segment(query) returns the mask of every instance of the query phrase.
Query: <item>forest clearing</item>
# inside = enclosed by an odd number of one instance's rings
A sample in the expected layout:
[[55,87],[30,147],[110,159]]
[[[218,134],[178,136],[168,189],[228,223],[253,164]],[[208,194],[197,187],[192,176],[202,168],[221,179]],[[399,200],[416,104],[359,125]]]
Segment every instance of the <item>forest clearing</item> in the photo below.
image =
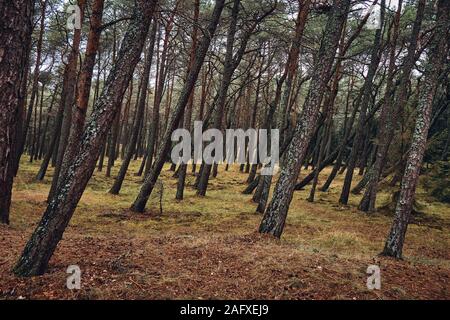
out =
[[[418,202],[424,204],[423,215],[418,216],[409,228],[404,262],[378,256],[390,226],[392,214],[380,213],[368,218],[352,207],[358,197],[351,198],[350,206],[335,205],[343,176],[339,176],[327,193],[319,193],[317,203],[312,204],[307,201],[308,189],[296,191],[284,236],[281,241],[258,235],[257,228],[261,215],[255,213],[251,196],[241,194],[245,181],[245,176],[236,165],[211,181],[211,194],[204,198],[196,198],[194,189],[186,189],[188,205],[172,199],[177,187],[168,165],[163,172],[164,193],[162,202],[163,214],[159,211],[159,197],[151,198],[147,213],[136,215],[129,211],[129,204],[138,189],[139,177],[129,176],[120,196],[110,195],[104,191],[112,179],[96,174],[92,178],[58,249],[52,259],[49,273],[39,279],[20,279],[2,276],[0,281],[1,299],[16,299],[20,296],[29,299],[359,299],[450,299],[450,208],[427,197],[422,191],[418,191]],[[7,254],[0,263],[0,271],[5,275],[12,268],[23,245],[40,217],[49,187],[49,180],[39,183],[33,182],[33,174],[39,166],[24,163],[25,170],[18,176],[14,199],[12,228],[2,227],[1,250]],[[79,265],[82,270],[83,287],[80,291],[70,291],[65,287],[67,266],[71,264]],[[373,291],[366,288],[367,266],[375,263],[381,265],[382,289]],[[389,189],[378,198],[381,205],[389,200]],[[131,173],[138,169],[135,162],[130,168]]]

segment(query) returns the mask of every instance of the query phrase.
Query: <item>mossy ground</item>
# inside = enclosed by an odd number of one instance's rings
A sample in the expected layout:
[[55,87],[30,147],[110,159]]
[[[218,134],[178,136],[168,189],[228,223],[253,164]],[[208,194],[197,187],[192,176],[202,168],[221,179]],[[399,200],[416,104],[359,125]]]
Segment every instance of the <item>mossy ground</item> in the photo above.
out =
[[[40,164],[23,160],[15,182],[10,226],[0,226],[0,298],[10,299],[25,298],[83,298],[104,299],[125,298],[164,299],[197,298],[288,299],[409,299],[450,299],[450,206],[436,201],[419,188],[416,200],[423,206],[423,214],[409,226],[402,261],[379,257],[393,217],[385,213],[366,215],[355,209],[361,196],[351,195],[348,207],[337,204],[343,176],[339,175],[327,193],[317,191],[314,204],[305,200],[309,194],[309,187],[295,193],[281,241],[256,233],[261,218],[249,196],[242,194],[247,176],[234,165],[227,173],[221,165],[217,179],[211,180],[206,197],[199,198],[191,186],[195,178],[189,173],[184,201],[175,201],[176,180],[166,166],[162,174],[162,215],[160,211],[158,188],[150,200],[145,214],[133,214],[128,210],[138,192],[142,178],[134,176],[140,161],[132,163],[120,194],[115,196],[108,193],[120,163],[116,162],[111,178],[106,178],[104,172],[95,172],[64,235],[50,263],[49,272],[43,276],[29,279],[16,278],[10,271],[44,210],[52,172],[41,182],[33,181]],[[82,271],[82,290],[70,291],[65,286],[67,265],[79,265]],[[368,290],[366,286],[367,267],[373,263],[381,267],[382,290]],[[384,188],[378,198],[378,206],[388,201],[393,188]],[[326,168],[319,178],[323,182],[330,170]]]

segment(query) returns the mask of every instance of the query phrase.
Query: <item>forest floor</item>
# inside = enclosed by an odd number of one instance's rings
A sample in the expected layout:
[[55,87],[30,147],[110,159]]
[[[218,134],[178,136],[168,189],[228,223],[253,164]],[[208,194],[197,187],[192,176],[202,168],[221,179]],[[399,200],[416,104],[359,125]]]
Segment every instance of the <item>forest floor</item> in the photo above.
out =
[[[351,196],[349,206],[339,206],[337,202],[343,177],[339,176],[326,194],[318,190],[314,204],[305,200],[309,194],[309,187],[295,192],[282,238],[278,240],[256,233],[262,215],[255,214],[251,196],[242,194],[247,176],[234,166],[226,173],[220,166],[218,178],[212,180],[206,198],[197,197],[191,185],[195,177],[189,175],[184,201],[175,201],[176,180],[166,166],[163,172],[163,187],[162,214],[160,213],[158,192],[151,196],[146,214],[133,214],[128,209],[139,189],[141,178],[134,176],[139,162],[134,161],[119,196],[107,194],[114,178],[106,178],[104,173],[95,172],[70,223],[51,261],[48,272],[43,276],[31,278],[17,278],[10,272],[45,209],[50,177],[41,182],[33,181],[40,163],[29,164],[24,158],[15,183],[10,226],[0,226],[0,299],[310,299],[450,299],[450,206],[435,201],[419,189],[417,199],[423,212],[408,229],[402,261],[379,257],[392,221],[392,215],[381,213],[366,215],[356,210],[360,196]],[[81,290],[66,289],[67,269],[68,265],[78,265],[81,270]],[[369,290],[366,285],[367,277],[366,271],[369,265],[378,265],[381,270],[381,290]],[[389,200],[391,189],[385,188],[379,198],[378,206]],[[321,174],[320,181],[326,179],[328,169]],[[113,171],[113,177],[119,166],[118,162]]]

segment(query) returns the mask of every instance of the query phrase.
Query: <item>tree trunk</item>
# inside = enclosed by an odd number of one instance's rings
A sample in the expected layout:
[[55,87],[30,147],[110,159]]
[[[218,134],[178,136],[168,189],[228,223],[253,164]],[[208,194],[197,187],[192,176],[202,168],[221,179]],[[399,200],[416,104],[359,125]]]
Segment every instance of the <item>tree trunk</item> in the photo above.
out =
[[40,181],[43,180],[45,175],[48,168],[49,163],[53,156],[57,147],[59,140],[62,123],[64,110],[64,97],[67,90],[67,77],[68,73],[66,68],[63,75],[62,88],[58,108],[54,122],[54,127],[48,149],[45,155],[35,179]]
[[43,134],[40,143],[40,148],[39,159],[43,159],[42,158],[48,146],[47,143],[48,133],[48,129],[51,116],[51,112],[52,112],[55,102],[60,83],[58,83],[55,87],[52,96],[51,100],[50,105],[47,110],[47,115],[43,131]]
[[[25,121],[23,127],[23,131],[18,139],[17,158],[18,163],[24,150],[25,145],[31,120],[33,109],[35,102],[36,96],[38,92],[38,84],[40,71],[42,51],[43,36],[45,29],[45,16],[47,4],[47,0],[43,0],[45,1],[41,1],[41,7],[40,26],[38,39],[36,51],[36,58],[33,75],[31,94],[30,98],[27,112],[25,116]],[[26,96],[26,89],[25,94]],[[34,1],[33,4],[34,7]]]
[[[376,30],[374,42],[371,55],[371,61],[368,69],[368,73],[362,89],[362,94],[355,104],[360,111],[358,122],[356,128],[356,134],[354,139],[352,149],[347,164],[347,169],[339,201],[340,204],[347,204],[351,188],[351,183],[353,179],[353,175],[359,153],[361,149],[363,141],[364,131],[365,130],[364,125],[366,121],[366,116],[369,103],[371,99],[373,87],[373,83],[377,69],[381,59],[382,49],[381,43],[382,41],[382,31],[384,23],[385,9],[385,0],[381,0],[381,5],[380,24],[378,29]],[[401,7],[401,0],[399,5]]]
[[[197,47],[197,41],[198,27],[197,27],[199,15],[200,0],[195,0],[194,9],[193,31],[192,36],[192,46],[190,56],[189,69],[192,68],[195,58],[195,54]],[[182,200],[184,196],[185,181],[187,169],[187,163],[181,163],[179,167],[177,188],[176,197],[177,200]],[[195,91],[195,86],[191,93],[187,107],[187,109],[184,115],[184,128],[191,132],[191,123],[192,113]]]
[[[378,182],[380,178],[391,140],[393,139],[396,126],[396,122],[397,116],[401,111],[406,103],[407,85],[409,81],[410,75],[415,63],[415,54],[416,48],[425,8],[425,0],[419,0],[417,8],[416,18],[414,23],[407,54],[400,78],[399,86],[395,98],[389,93],[385,104],[381,112],[379,123],[381,124],[381,128],[378,133],[377,138],[378,143],[377,148],[376,160],[371,168],[369,180],[364,194],[358,207],[359,210],[372,212],[375,211],[376,197],[378,186]],[[398,34],[400,14],[398,11],[396,19],[398,20],[394,26],[394,32],[390,57],[390,74],[387,81],[387,88],[391,87],[393,82],[393,69],[395,62],[395,50]],[[395,104],[400,110],[394,110]],[[401,6],[402,1],[399,1],[399,9]]]
[[[116,154],[116,144],[118,136],[120,117],[122,103],[121,101],[120,107],[113,122],[112,127],[110,131],[110,137],[108,145],[106,152],[108,156],[107,166],[105,174],[106,177],[110,177],[112,168],[114,166]],[[116,26],[115,24],[112,32],[113,34],[113,41],[112,63],[114,64],[116,59],[117,53],[117,33]],[[116,11],[114,8],[113,13],[113,17],[116,18]]]
[[[223,74],[218,94],[218,102],[214,117],[213,128],[222,130],[223,117],[225,112],[227,95],[228,89],[231,83],[233,74],[237,67],[238,67],[246,49],[248,41],[256,24],[261,18],[256,20],[255,24],[241,36],[240,46],[236,53],[233,56],[233,51],[237,26],[237,21],[238,17],[240,0],[234,0],[231,15],[230,24],[228,30]],[[206,195],[207,188],[211,171],[213,167],[211,164],[205,164],[197,187],[197,195],[202,196]],[[214,170],[214,173],[217,174],[217,165]]]
[[25,77],[28,70],[23,67],[27,65],[28,51],[30,46],[32,29],[33,1],[25,0],[12,0],[0,4],[0,48],[0,161],[0,223],[9,224],[9,217],[13,180],[16,162],[16,136],[17,132],[16,128],[19,118],[20,99],[27,93],[22,90],[22,82]]
[[147,154],[145,172],[144,170],[146,176],[151,168],[157,139],[160,119],[160,108],[167,76],[167,58],[169,43],[169,37],[173,27],[174,17],[176,9],[178,5],[179,1],[177,1],[175,8],[170,17],[165,29],[165,34],[163,42],[163,50],[162,50],[158,75],[158,81],[153,109],[151,125],[149,130],[149,134],[147,150]]
[[292,42],[288,57],[288,60],[285,67],[286,69],[286,80],[285,80],[283,96],[281,102],[278,120],[278,125],[280,132],[280,144],[283,144],[285,132],[288,126],[289,112],[289,104],[292,88],[294,78],[297,71],[300,52],[300,47],[306,22],[310,7],[311,0],[304,0],[299,7],[299,11],[297,16],[295,32],[294,38]]
[[214,9],[207,30],[199,44],[194,63],[189,73],[181,92],[174,110],[172,118],[170,120],[163,138],[153,166],[150,171],[146,176],[144,182],[138,195],[131,207],[131,210],[138,212],[143,212],[156,182],[163,167],[165,158],[170,149],[171,143],[171,136],[172,132],[177,126],[180,120],[185,107],[187,104],[192,90],[196,82],[200,70],[207,52],[211,39],[214,34],[224,6],[224,0],[216,0]]
[[430,123],[433,101],[438,85],[438,78],[443,68],[444,60],[447,56],[448,32],[450,29],[450,2],[446,0],[439,0],[438,5],[437,19],[434,36],[430,45],[430,51],[428,57],[428,61],[425,68],[425,79],[422,84],[418,106],[415,128],[408,154],[405,170],[402,181],[400,193],[396,207],[394,221],[384,247],[382,254],[387,256],[391,256],[397,258],[402,258],[402,250],[413,204],[415,192],[419,177],[426,146],[428,132]]
[[[75,29],[71,51],[69,55],[67,67],[67,91],[65,96],[63,97],[64,101],[64,111],[60,136],[56,164],[48,199],[49,202],[63,179],[64,174],[67,170],[68,163],[64,161],[64,155],[70,132],[72,117],[72,108],[75,101],[75,95],[77,75],[79,50],[81,39],[81,29]],[[80,7],[81,17],[81,21],[83,21],[84,11],[86,3],[86,0],[78,0],[78,6]]]
[[112,187],[109,192],[112,194],[119,194],[121,187],[133,155],[134,153],[139,131],[143,124],[143,118],[145,110],[147,94],[146,93],[148,88],[150,73],[152,63],[157,27],[156,21],[154,21],[152,27],[144,69],[142,76],[141,87],[140,89],[141,93],[138,104],[138,108],[134,126],[130,141],[127,148],[124,159],[121,166],[118,174]]
[[[78,92],[72,112],[72,124],[68,141],[63,160],[65,163],[64,168],[68,168],[75,158],[83,131],[85,123],[86,114],[88,106],[92,80],[92,75],[96,60],[96,55],[98,50],[100,38],[104,3],[104,0],[95,0],[92,9],[90,24],[90,28],[86,50],[85,59],[81,68],[81,73],[79,77],[77,88]],[[65,176],[67,172],[61,171],[62,176]]]
[[346,19],[350,5],[350,0],[336,0],[327,23],[322,41],[321,46],[315,60],[314,73],[312,77],[309,90],[303,107],[303,111],[298,120],[293,137],[289,144],[288,148],[285,155],[286,160],[281,171],[280,177],[275,187],[274,194],[262,220],[259,230],[262,233],[269,233],[277,237],[281,236],[284,226],[288,210],[293,194],[296,181],[308,146],[315,129],[319,115],[319,110],[331,70],[344,23]]
[[37,128],[37,132],[34,143],[34,152],[32,155],[35,161],[36,159],[37,161],[38,157],[40,150],[40,143],[41,137],[42,123],[43,111],[44,99],[44,95],[46,86],[43,82],[41,89],[41,94],[39,106],[39,114]]
[[346,25],[344,25],[339,47],[339,52],[338,61],[336,62],[336,66],[334,76],[331,83],[331,87],[325,100],[323,108],[325,116],[324,125],[324,131],[322,135],[322,139],[320,143],[319,152],[317,163],[314,164],[315,168],[313,182],[308,200],[310,202],[314,202],[315,195],[316,189],[318,182],[319,175],[324,158],[328,152],[326,150],[329,146],[330,141],[332,132],[333,118],[335,106],[335,101],[338,93],[339,83],[341,79],[341,72],[342,58],[344,54],[344,44]]
[[105,139],[110,125],[120,107],[121,102],[141,53],[157,1],[150,1],[138,0],[133,11],[132,19],[129,25],[116,61],[110,73],[81,139],[77,155],[55,196],[49,204],[42,218],[27,244],[19,260],[14,269],[15,274],[21,276],[30,276],[43,274],[47,270],[48,263],[70,220],[88,182],[95,168],[96,161],[99,155],[100,149]]

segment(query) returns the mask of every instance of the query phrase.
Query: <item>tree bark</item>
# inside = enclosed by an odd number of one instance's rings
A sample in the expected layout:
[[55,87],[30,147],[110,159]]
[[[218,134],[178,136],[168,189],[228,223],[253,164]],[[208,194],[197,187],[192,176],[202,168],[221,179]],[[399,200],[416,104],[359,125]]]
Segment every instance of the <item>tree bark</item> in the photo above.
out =
[[22,82],[25,77],[28,70],[23,67],[27,65],[28,51],[30,46],[32,29],[32,18],[34,1],[28,0],[13,0],[0,3],[0,48],[0,161],[0,223],[9,224],[9,218],[12,190],[13,180],[17,158],[16,157],[16,136],[17,132],[16,128],[19,118],[20,99],[27,93],[22,90]]
[[131,160],[134,153],[139,131],[143,124],[143,118],[145,110],[147,94],[146,94],[148,87],[151,67],[152,63],[157,27],[156,21],[154,21],[152,27],[144,69],[142,76],[141,86],[140,90],[141,94],[139,98],[138,107],[137,113],[133,130],[129,144],[125,154],[125,157],[122,163],[117,176],[114,183],[109,192],[112,194],[119,194],[120,190]]
[[427,137],[430,124],[433,101],[438,85],[439,87],[438,78],[443,68],[444,60],[447,56],[447,50],[450,26],[450,2],[445,0],[439,0],[435,32],[430,46],[430,50],[425,71],[425,79],[423,82],[418,105],[416,122],[411,144],[408,154],[405,170],[402,181],[400,193],[396,207],[394,221],[384,247],[382,254],[387,256],[391,256],[397,258],[402,258],[402,254],[403,246],[413,204],[415,192],[426,147]]
[[170,120],[163,138],[154,163],[150,171],[146,176],[144,182],[138,195],[131,207],[131,210],[137,212],[143,212],[164,164],[165,158],[170,149],[171,143],[171,135],[173,130],[177,127],[184,109],[188,102],[192,90],[195,84],[206,54],[220,18],[224,5],[225,0],[216,0],[212,15],[209,24],[202,40],[200,41],[193,66],[190,71],[181,92],[174,110],[172,118]]
[[[27,111],[25,116],[25,120],[23,126],[23,131],[18,139],[17,158],[17,163],[19,163],[22,154],[24,150],[25,145],[31,120],[33,109],[35,102],[36,96],[38,92],[38,86],[42,54],[43,35],[45,30],[45,16],[47,4],[47,0],[43,0],[45,1],[41,1],[41,7],[40,26],[38,39],[36,51],[36,58],[33,75],[31,94]],[[34,1],[33,4],[34,7]]]
[[[79,49],[81,40],[81,29],[75,29],[74,32],[72,47],[69,56],[67,66],[67,88],[66,95],[63,97],[64,101],[64,111],[60,135],[59,142],[56,164],[51,186],[48,197],[48,201],[50,201],[57,189],[60,183],[63,179],[63,176],[67,169],[68,162],[64,162],[64,155],[70,132],[72,117],[72,108],[75,101],[75,96]],[[86,0],[78,0],[78,6],[80,7],[81,17],[81,22],[83,21],[84,11],[86,3]]]
[[35,179],[40,181],[43,180],[45,175],[48,168],[49,163],[53,156],[57,147],[59,140],[63,117],[64,109],[64,97],[67,90],[67,69],[65,69],[63,76],[62,86],[58,108],[54,122],[54,126],[51,139],[48,148]]
[[[257,24],[265,18],[274,8],[271,9],[255,19],[252,25],[245,32],[241,37],[240,45],[235,54],[233,54],[234,45],[237,26],[237,22],[239,11],[239,6],[240,0],[234,0],[231,15],[230,24],[228,30],[223,74],[218,94],[218,102],[214,117],[213,127],[222,131],[223,116],[226,108],[226,101],[228,89],[231,83],[233,74],[236,69],[239,65],[244,54],[250,37]],[[206,195],[207,188],[211,171],[213,167],[211,164],[205,164],[197,187],[197,195],[202,196]],[[217,162],[214,168],[214,175],[217,175]]]
[[262,233],[268,233],[277,237],[281,236],[285,223],[288,210],[293,194],[296,181],[308,146],[315,129],[319,115],[319,110],[325,89],[328,81],[342,29],[348,13],[350,5],[350,0],[336,0],[330,14],[324,33],[320,48],[315,60],[314,72],[311,81],[309,90],[303,107],[303,111],[299,118],[295,128],[293,137],[286,151],[285,158],[286,160],[282,167],[280,177],[275,187],[274,194],[262,220],[259,230]]
[[[197,41],[198,27],[197,27],[199,16],[200,0],[195,0],[194,7],[193,34],[192,32],[192,46],[190,56],[189,70],[191,68],[195,60],[195,54],[197,47]],[[177,200],[182,200],[184,196],[185,181],[187,169],[187,163],[181,163],[179,167],[177,188],[176,197]],[[184,128],[191,131],[191,123],[192,113],[195,91],[195,87],[194,87],[189,98],[187,109],[184,115]]]
[[[411,72],[415,62],[415,54],[416,48],[425,8],[425,0],[419,0],[418,4],[416,17],[411,34],[410,42],[408,47],[408,51],[400,78],[400,84],[394,98],[390,92],[386,98],[386,101],[381,112],[380,119],[381,128],[378,133],[377,140],[378,141],[376,159],[369,173],[369,180],[364,194],[357,209],[367,212],[375,212],[376,198],[378,187],[378,182],[382,173],[383,165],[386,159],[390,143],[393,138],[396,126],[397,115],[401,112],[406,102],[407,86]],[[395,21],[394,32],[390,57],[390,64],[389,68],[392,69],[395,62],[395,48],[398,35],[399,21]],[[387,88],[393,85],[393,75],[389,75]],[[394,109],[394,103],[400,110]],[[399,1],[399,7],[401,7],[402,1]],[[397,20],[399,20],[399,13],[397,13]],[[392,74],[392,70],[389,72]]]
[[278,125],[280,132],[280,144],[282,144],[284,139],[284,131],[288,128],[289,110],[289,104],[292,88],[293,81],[298,68],[298,63],[300,52],[300,48],[304,30],[309,12],[311,0],[306,0],[301,3],[299,1],[299,9],[296,22],[295,33],[288,56],[288,60],[285,67],[286,69],[286,79],[284,85],[284,90],[281,102],[278,120]]
[[[78,80],[76,102],[73,107],[72,114],[72,123],[67,145],[64,156],[63,162],[65,162],[64,168],[68,168],[75,158],[80,142],[80,138],[83,132],[88,105],[91,87],[93,70],[96,62],[96,55],[98,50],[100,38],[103,12],[104,0],[96,0],[93,4],[90,22],[90,28],[86,50],[85,59],[81,68],[81,73]],[[63,171],[61,173],[64,177],[67,173]]]
[[[231,11],[231,16],[227,36],[225,59],[223,67],[223,75],[220,84],[218,95],[218,102],[214,117],[213,127],[220,130],[222,126],[223,117],[225,110],[226,101],[228,88],[231,82],[233,73],[236,67],[233,64],[233,51],[239,11],[240,0],[233,0],[233,5]],[[197,188],[197,195],[202,196],[206,195],[207,188],[212,167],[212,165],[205,163],[199,181]]]
[[165,34],[163,42],[163,49],[161,55],[159,70],[158,75],[158,82],[155,94],[155,99],[153,107],[151,126],[150,125],[149,133],[147,151],[146,166],[144,172],[146,176],[151,169],[157,139],[160,119],[160,108],[164,91],[165,84],[167,76],[167,57],[169,45],[169,40],[170,34],[173,28],[174,17],[176,12],[179,1],[176,2],[175,8],[171,14],[166,26],[165,30]]
[[364,125],[366,118],[368,106],[372,95],[373,83],[381,58],[382,50],[381,41],[382,43],[382,32],[384,23],[385,9],[385,0],[381,0],[381,5],[380,24],[375,33],[375,37],[371,55],[371,60],[368,71],[362,90],[362,94],[358,100],[356,105],[360,112],[356,129],[356,134],[354,139],[352,148],[347,165],[347,169],[339,201],[340,204],[347,204],[351,188],[351,183],[353,179],[353,175],[357,160],[358,155],[362,146],[364,131],[365,130]]

